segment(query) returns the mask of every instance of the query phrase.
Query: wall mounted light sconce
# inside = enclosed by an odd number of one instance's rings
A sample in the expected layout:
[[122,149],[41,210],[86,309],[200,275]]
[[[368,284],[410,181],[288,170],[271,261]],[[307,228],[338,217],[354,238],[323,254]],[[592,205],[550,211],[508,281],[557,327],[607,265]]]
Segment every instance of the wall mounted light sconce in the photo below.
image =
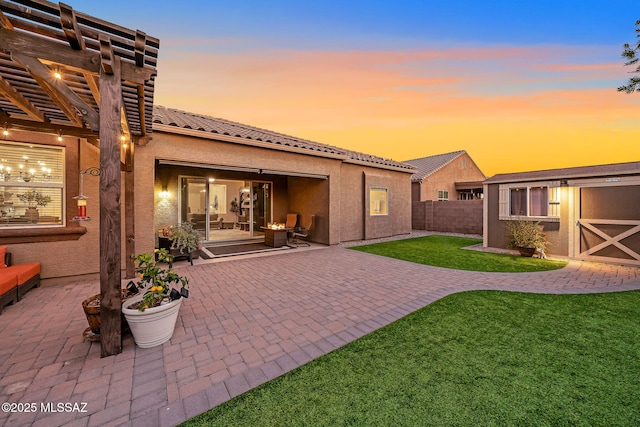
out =
[[170,197],[170,194],[167,188],[167,184],[163,184],[162,186],[162,190],[159,193],[159,197],[163,199],[166,199]]
[[5,136],[5,138],[9,136],[8,124],[6,123],[5,122],[4,128],[2,134],[4,138]]
[[561,180],[560,182],[560,186],[566,187],[567,185],[568,187],[568,180]]
[[58,142],[62,142],[63,140],[61,131],[59,130],[57,133],[57,140]]

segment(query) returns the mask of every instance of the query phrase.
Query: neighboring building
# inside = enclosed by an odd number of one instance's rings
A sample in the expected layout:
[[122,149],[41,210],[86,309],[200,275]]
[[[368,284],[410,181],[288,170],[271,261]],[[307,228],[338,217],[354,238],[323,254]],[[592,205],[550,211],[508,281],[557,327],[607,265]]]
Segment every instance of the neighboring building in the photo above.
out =
[[[271,222],[284,222],[289,212],[299,213],[299,222],[315,214],[315,225],[310,240],[332,246],[344,241],[392,236],[410,233],[410,177],[414,170],[409,165],[289,136],[221,119],[155,106],[153,116],[153,138],[136,146],[132,189],[128,191],[124,181],[122,185],[123,224],[130,219],[124,208],[127,198],[133,199],[133,231],[129,228],[137,253],[154,250],[159,227],[185,221],[196,223],[206,242],[254,241],[264,238],[261,228]],[[100,209],[99,178],[83,175],[83,190],[78,189],[78,169],[85,170],[100,165],[99,150],[85,139],[66,137],[60,143],[55,135],[22,131],[16,128],[0,144],[4,179],[8,167],[12,168],[11,182],[18,178],[23,157],[29,157],[27,171],[40,161],[52,169],[52,179],[43,178],[38,166],[37,179],[0,189],[2,214],[0,225],[0,244],[9,243],[16,262],[38,259],[42,264],[42,279],[77,277],[98,273],[100,265],[99,213]],[[39,208],[39,218],[27,219],[26,208],[29,202],[17,199],[27,189],[35,189],[53,197],[48,204]],[[71,219],[77,212],[75,196],[80,192],[88,197],[88,214],[93,220],[77,223]],[[123,269],[129,255],[123,247],[122,260]]]
[[486,177],[465,150],[404,161],[417,169],[411,178],[412,186],[411,198],[413,202],[430,200],[439,201],[462,200],[474,200],[482,198],[482,182]]
[[548,253],[578,259],[640,265],[640,162],[625,163],[496,175],[484,181],[484,247],[507,248],[507,221],[524,218],[540,222],[551,244]]
[[[412,217],[412,228],[437,231],[473,234],[482,234],[482,183],[486,177],[465,150],[405,161],[417,169],[412,176],[411,183]],[[445,204],[436,203],[441,201],[456,202]],[[457,203],[462,200],[466,203]]]

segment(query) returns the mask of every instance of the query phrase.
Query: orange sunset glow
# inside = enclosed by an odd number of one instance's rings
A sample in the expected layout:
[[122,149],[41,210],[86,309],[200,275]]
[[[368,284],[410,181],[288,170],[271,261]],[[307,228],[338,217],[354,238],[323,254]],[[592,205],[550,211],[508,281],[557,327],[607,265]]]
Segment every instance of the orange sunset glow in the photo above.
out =
[[[225,20],[210,21],[191,15],[168,30],[162,8],[155,15],[134,21],[160,37],[161,44],[155,100],[157,104],[221,118],[400,161],[465,149],[487,176],[502,173],[640,160],[640,95],[616,92],[616,88],[626,83],[632,69],[623,65],[622,44],[634,41],[634,17],[615,12],[623,7],[614,3],[582,2],[580,7],[560,8],[549,14],[542,5],[529,7],[526,16],[510,2],[498,2],[488,11],[468,1],[453,14],[450,6],[402,1],[393,7],[379,4],[362,15],[360,3],[298,6],[285,1],[271,7],[258,3],[222,11]],[[631,2],[625,11],[640,16],[640,5]],[[477,26],[462,25],[479,17]],[[108,17],[109,10],[93,12]]]

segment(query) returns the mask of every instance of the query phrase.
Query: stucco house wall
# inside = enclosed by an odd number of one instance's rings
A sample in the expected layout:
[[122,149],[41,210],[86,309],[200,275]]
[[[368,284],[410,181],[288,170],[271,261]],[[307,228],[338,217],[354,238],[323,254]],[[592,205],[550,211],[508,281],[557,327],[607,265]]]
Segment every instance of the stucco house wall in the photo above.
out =
[[487,178],[473,161],[469,155],[465,152],[437,171],[422,181],[420,187],[420,200],[438,200],[438,190],[445,190],[449,192],[449,200],[458,200],[458,192],[454,183],[459,182],[482,181]]
[[[135,219],[133,236],[136,253],[153,251],[156,246],[157,232],[160,227],[178,222],[178,176],[215,170],[216,165],[254,169],[261,171],[243,175],[247,180],[265,180],[273,183],[273,221],[284,222],[288,212],[298,212],[300,223],[307,215],[317,215],[312,240],[319,243],[333,245],[342,241],[402,234],[410,232],[410,186],[411,166],[310,142],[311,147],[280,147],[274,143],[241,137],[214,135],[197,130],[154,124],[153,138],[145,144],[135,146],[133,173],[122,172],[120,197],[122,225],[121,268],[125,270],[129,255],[126,249],[125,218],[125,180],[133,178]],[[42,265],[41,275],[44,285],[98,277],[100,266],[100,204],[98,176],[84,176],[84,195],[88,197],[87,211],[92,220],[79,223],[71,220],[76,214],[76,201],[72,198],[79,194],[79,171],[100,166],[99,149],[84,139],[64,137],[62,142],[57,141],[56,135],[39,134],[15,130],[11,132],[11,141],[65,147],[65,174],[64,199],[66,226],[48,229],[28,230],[0,228],[0,244],[8,244],[15,263],[40,261]],[[368,199],[365,189],[369,184],[389,188],[389,215],[372,219],[367,216]],[[160,198],[159,193],[166,187],[169,198]],[[162,159],[175,163],[160,165]]]
[[[287,177],[285,190],[288,202],[285,210],[274,210],[274,220],[284,221],[288,212],[298,213],[300,222],[304,217],[312,214],[316,215],[312,240],[323,244],[336,244],[345,241],[410,233],[410,173],[380,169],[334,159],[281,151],[164,132],[156,132],[153,139],[147,146],[137,148],[136,157],[144,150],[147,166],[151,165],[153,159],[170,159],[175,161],[194,162],[204,164],[238,166],[249,168],[274,169],[293,173],[325,175],[328,179],[322,179],[293,176]],[[368,201],[365,189],[372,185],[389,188],[389,214],[383,217],[369,218],[367,206]],[[162,223],[172,219],[171,212],[177,212],[177,202],[175,197],[170,196],[168,200],[161,200],[156,196],[154,203]],[[154,194],[158,194],[164,184],[171,195],[176,195],[177,180],[166,177],[156,177]],[[282,188],[276,187],[274,198],[278,199],[278,193]],[[160,224],[156,217],[155,228]]]

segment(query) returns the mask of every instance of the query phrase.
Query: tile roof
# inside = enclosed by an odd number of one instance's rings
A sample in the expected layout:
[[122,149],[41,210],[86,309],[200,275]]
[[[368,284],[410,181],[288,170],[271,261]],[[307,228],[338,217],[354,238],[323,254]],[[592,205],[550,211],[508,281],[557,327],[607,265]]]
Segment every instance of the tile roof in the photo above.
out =
[[410,160],[403,162],[415,167],[416,171],[412,176],[412,182],[420,181],[431,175],[454,160],[461,155],[467,152],[463,150],[431,156]]
[[411,173],[413,167],[405,163],[399,162],[320,143],[260,128],[223,119],[155,105],[153,117],[153,123],[171,126],[178,128],[188,129],[269,143],[281,146],[313,151],[317,153],[326,153],[330,155],[340,155],[352,160],[383,166],[404,169]]
[[629,175],[640,174],[640,161],[635,162],[631,162],[615,164],[576,167],[516,173],[498,174],[484,181],[485,184],[522,181],[530,181],[554,179],[566,179],[615,175]]

